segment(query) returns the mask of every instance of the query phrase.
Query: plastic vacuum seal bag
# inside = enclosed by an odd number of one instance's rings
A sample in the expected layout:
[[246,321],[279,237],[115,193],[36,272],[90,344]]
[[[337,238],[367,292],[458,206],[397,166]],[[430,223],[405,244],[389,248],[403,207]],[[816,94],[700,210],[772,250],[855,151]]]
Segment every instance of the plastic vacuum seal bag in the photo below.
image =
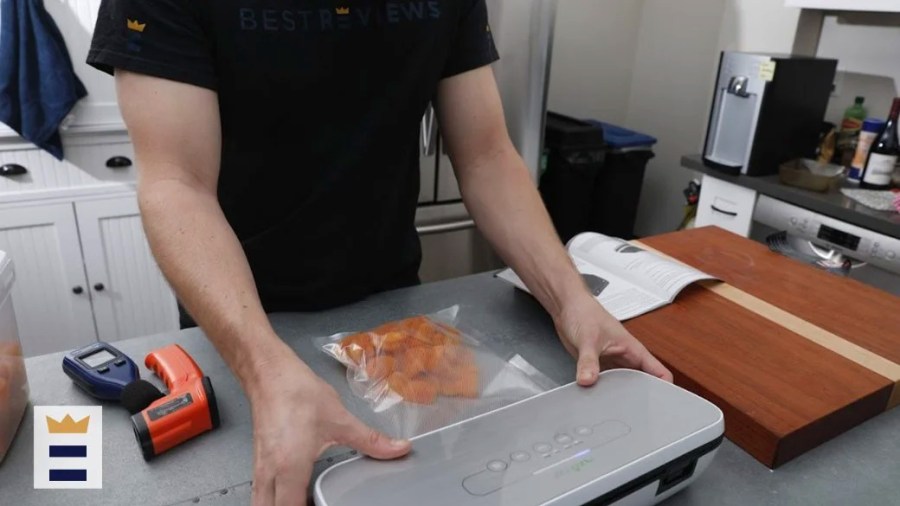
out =
[[386,323],[368,331],[338,334],[316,340],[321,349],[345,365],[350,389],[357,396],[366,400],[373,411],[379,428],[394,437],[408,438],[455,423],[527,398],[555,387],[554,383],[517,354],[505,358],[476,339],[477,332],[460,322],[458,305],[437,313]]

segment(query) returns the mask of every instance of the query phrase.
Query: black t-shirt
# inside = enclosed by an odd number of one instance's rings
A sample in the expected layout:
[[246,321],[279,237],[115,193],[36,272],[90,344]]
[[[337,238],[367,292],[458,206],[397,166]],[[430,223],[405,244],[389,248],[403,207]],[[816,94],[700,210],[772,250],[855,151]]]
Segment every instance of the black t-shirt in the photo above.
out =
[[266,310],[299,310],[326,307],[352,301],[379,290],[415,283],[421,252],[413,223],[419,186],[419,122],[441,79],[489,64],[498,58],[489,29],[485,0],[103,0],[87,63],[109,73],[118,68],[206,87],[218,93],[222,132],[222,156],[218,190],[220,205],[244,247]]

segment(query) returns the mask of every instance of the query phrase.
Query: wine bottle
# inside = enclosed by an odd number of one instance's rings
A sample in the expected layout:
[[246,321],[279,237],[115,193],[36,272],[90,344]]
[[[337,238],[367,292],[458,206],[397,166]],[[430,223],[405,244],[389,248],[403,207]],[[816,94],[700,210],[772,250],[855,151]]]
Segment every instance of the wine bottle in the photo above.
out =
[[888,120],[883,128],[872,144],[869,153],[859,187],[869,189],[888,189],[891,184],[893,171],[900,153],[900,140],[898,140],[898,131],[897,124],[900,113],[900,97],[894,99]]

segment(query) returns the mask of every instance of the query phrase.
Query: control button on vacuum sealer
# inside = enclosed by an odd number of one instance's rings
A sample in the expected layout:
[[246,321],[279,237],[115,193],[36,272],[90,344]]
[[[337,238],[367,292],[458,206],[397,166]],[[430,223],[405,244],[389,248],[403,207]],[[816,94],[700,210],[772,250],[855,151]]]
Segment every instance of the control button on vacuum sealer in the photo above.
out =
[[572,437],[567,434],[562,433],[564,434],[557,434],[555,437],[555,441],[560,444],[564,445],[571,444],[573,440]]
[[592,434],[593,430],[589,427],[585,426],[579,426],[574,429],[575,434],[579,436],[587,436],[591,434]]
[[543,443],[538,443],[533,446],[534,450],[539,453],[548,453],[552,451],[553,449],[552,445],[545,443],[541,442]]
[[511,460],[515,462],[524,462],[530,459],[530,454],[524,451],[515,451],[510,456]]
[[487,467],[489,471],[499,472],[503,471],[507,469],[508,465],[505,461],[499,460],[493,460],[487,463]]

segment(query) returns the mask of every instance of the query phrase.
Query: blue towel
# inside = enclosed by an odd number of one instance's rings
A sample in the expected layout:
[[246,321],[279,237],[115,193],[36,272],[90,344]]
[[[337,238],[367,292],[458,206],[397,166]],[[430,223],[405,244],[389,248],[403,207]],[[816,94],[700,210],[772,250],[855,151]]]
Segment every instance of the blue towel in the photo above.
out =
[[77,101],[87,95],[87,91],[75,73],[61,34],[54,21],[44,7],[43,0],[0,0],[0,121],[13,129],[24,138],[61,160],[63,156],[59,127]]

